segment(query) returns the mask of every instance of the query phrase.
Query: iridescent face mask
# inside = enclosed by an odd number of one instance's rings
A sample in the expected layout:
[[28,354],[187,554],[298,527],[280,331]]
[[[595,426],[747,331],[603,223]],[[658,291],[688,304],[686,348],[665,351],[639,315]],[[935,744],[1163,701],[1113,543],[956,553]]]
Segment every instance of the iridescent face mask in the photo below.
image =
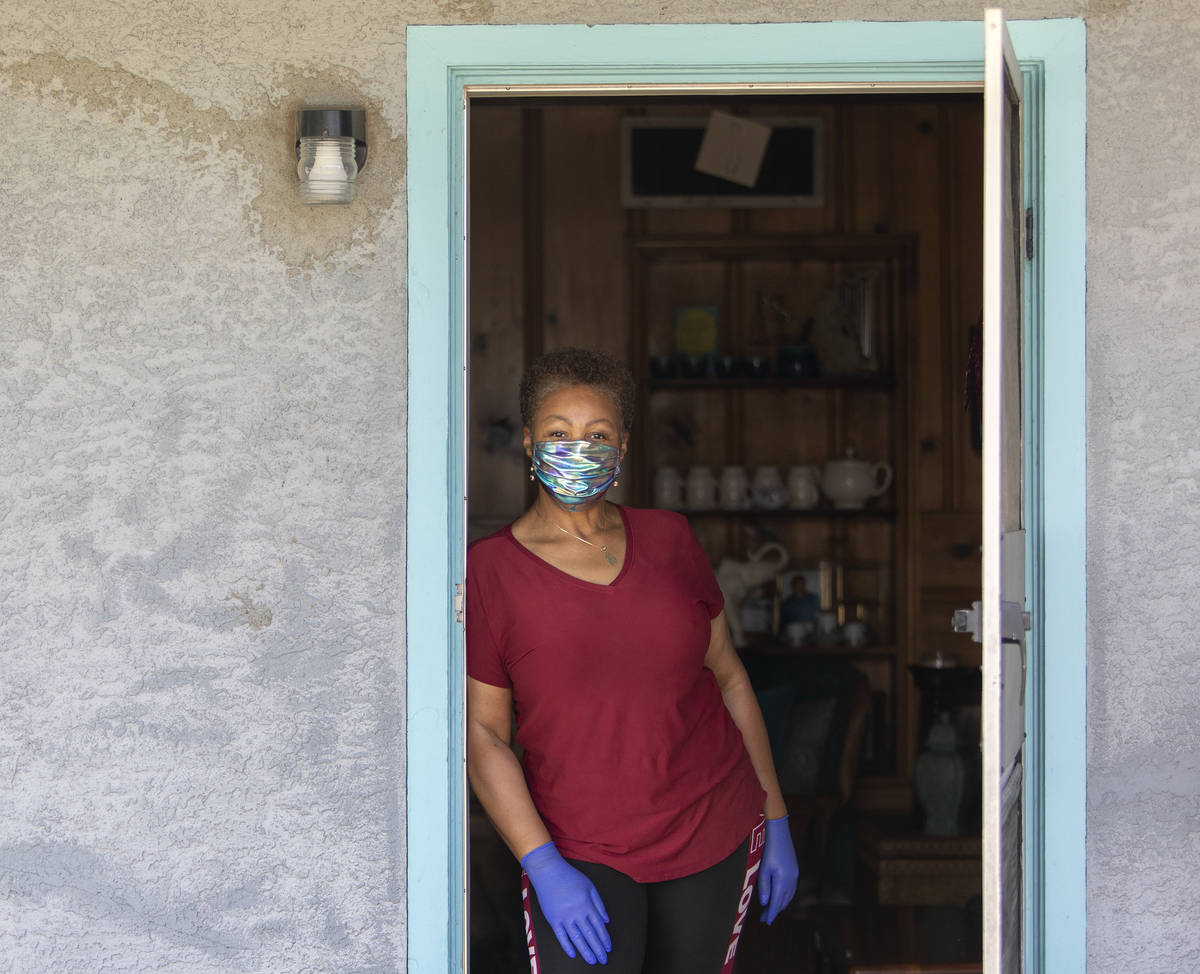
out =
[[617,448],[608,444],[587,440],[565,441],[559,439],[533,443],[532,462],[535,474],[559,503],[567,507],[575,507],[586,503],[601,494],[613,484],[620,470],[620,453]]

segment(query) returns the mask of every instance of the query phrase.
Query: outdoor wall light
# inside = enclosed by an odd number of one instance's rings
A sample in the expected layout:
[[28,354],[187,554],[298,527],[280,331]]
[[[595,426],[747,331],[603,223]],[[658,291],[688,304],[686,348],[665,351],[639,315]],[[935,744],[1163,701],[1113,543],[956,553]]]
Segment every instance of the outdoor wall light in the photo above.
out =
[[364,165],[367,153],[365,134],[365,111],[361,109],[323,108],[309,108],[298,111],[296,149],[301,202],[309,204],[348,203],[354,200],[357,175]]

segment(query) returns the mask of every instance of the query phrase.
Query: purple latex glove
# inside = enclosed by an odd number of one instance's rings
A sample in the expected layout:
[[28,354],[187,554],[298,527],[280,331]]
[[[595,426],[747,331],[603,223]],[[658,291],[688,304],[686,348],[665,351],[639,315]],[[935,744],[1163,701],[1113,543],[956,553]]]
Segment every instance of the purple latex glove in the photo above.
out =
[[788,824],[788,815],[779,818],[766,820],[766,838],[758,881],[760,905],[764,907],[761,920],[769,925],[783,911],[793,898],[797,887],[799,872],[798,862]]
[[551,841],[526,854],[520,862],[536,892],[541,909],[567,956],[574,959],[577,951],[589,965],[605,964],[612,945],[606,926],[609,918],[603,903],[594,885],[584,874],[564,860]]

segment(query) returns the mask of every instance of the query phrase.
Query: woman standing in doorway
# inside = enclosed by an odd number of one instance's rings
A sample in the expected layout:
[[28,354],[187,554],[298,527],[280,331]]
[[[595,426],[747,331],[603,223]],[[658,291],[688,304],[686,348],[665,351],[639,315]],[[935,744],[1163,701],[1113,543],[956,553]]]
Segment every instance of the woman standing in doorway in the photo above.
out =
[[[540,487],[534,504],[511,525],[472,546],[468,559],[468,765],[473,789],[505,842],[522,864],[526,933],[533,971],[553,974],[599,963],[623,974],[716,974],[731,971],[755,882],[767,924],[783,910],[795,891],[798,868],[766,733],[752,688],[729,638],[721,595],[708,560],[682,515],[629,508],[605,500],[627,449],[635,390],[628,369],[605,354],[562,348],[532,363],[520,384],[525,451]],[[515,704],[516,742],[525,752],[520,764],[509,743]]]

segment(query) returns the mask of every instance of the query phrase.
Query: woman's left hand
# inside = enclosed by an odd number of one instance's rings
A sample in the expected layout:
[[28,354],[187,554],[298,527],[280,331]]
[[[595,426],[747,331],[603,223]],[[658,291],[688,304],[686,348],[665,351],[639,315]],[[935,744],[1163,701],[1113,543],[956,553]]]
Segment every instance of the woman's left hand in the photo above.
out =
[[799,874],[799,867],[788,823],[788,815],[779,818],[766,820],[766,835],[761,868],[758,881],[760,905],[764,907],[761,920],[769,925],[789,904],[796,891]]

